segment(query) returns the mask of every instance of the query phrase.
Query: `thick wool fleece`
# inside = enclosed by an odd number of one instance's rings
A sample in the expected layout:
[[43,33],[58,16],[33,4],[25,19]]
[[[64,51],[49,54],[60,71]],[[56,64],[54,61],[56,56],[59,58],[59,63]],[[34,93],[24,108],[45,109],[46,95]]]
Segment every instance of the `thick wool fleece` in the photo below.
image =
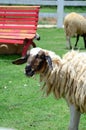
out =
[[65,17],[64,22],[64,27],[66,35],[66,36],[70,36],[70,37],[74,36],[78,34],[81,35],[86,34],[86,19],[84,17],[77,13],[73,12],[69,14]]
[[[52,61],[53,69],[49,68],[49,66],[46,67],[45,70],[40,76],[41,81],[44,81],[44,85],[43,88],[46,92],[48,96],[52,91],[57,99],[62,97],[66,99],[67,101],[68,102],[74,104],[77,109],[82,113],[86,112],[86,53],[81,53],[71,50],[73,51],[69,52],[65,55],[64,55],[62,59],[57,55],[55,53],[50,53],[49,51],[45,52],[51,57]],[[53,54],[53,56],[51,55]]]

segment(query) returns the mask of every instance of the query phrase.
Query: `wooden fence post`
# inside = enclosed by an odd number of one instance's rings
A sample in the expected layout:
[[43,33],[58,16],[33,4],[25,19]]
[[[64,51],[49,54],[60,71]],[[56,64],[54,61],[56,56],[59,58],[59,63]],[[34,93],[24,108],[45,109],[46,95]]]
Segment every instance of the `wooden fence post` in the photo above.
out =
[[62,28],[63,24],[64,11],[64,0],[58,0],[57,7],[58,5],[57,12],[57,26],[58,28]]

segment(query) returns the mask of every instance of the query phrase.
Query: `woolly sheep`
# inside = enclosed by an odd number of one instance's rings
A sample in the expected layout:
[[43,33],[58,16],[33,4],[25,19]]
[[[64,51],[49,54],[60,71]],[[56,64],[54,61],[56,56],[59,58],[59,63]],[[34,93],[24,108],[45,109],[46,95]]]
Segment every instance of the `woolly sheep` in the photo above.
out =
[[70,39],[72,36],[76,36],[77,37],[75,47],[77,46],[77,43],[79,39],[79,36],[82,36],[84,41],[85,49],[86,47],[86,19],[84,17],[77,13],[73,12],[69,14],[64,18],[64,28],[66,35],[67,44],[67,48],[71,48],[70,49],[72,48],[71,44]]
[[84,52],[80,53],[77,51],[75,51],[73,50],[64,55],[63,58],[61,58],[53,52],[40,48],[34,48],[30,50],[25,57],[20,58],[14,61],[13,60],[13,64],[17,64],[18,65],[27,62],[27,64],[25,68],[25,74],[29,77],[33,76],[35,74],[39,74],[40,76],[40,81],[43,82],[44,82],[44,84],[42,88],[46,93],[48,96],[52,91],[57,99],[61,98],[62,97],[66,100],[70,109],[70,121],[69,130],[78,130],[78,127],[81,113],[86,113],[86,53]]

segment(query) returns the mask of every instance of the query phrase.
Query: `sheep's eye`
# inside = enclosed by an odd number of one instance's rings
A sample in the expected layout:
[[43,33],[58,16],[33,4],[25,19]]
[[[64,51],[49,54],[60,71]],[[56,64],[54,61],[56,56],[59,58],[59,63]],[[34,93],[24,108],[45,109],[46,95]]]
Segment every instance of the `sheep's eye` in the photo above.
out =
[[45,55],[43,55],[45,54],[41,55],[41,59],[45,60],[43,59],[45,59]]
[[46,56],[37,54],[35,58],[44,59],[45,57]]

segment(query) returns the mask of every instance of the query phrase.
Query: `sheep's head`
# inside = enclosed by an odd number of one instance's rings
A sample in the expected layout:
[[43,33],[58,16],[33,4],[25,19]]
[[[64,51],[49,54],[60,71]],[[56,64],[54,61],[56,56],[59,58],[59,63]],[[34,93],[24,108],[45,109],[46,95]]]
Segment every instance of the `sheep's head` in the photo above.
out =
[[27,62],[27,64],[25,68],[25,74],[28,76],[32,76],[36,73],[42,73],[44,70],[45,72],[45,70],[47,66],[48,65],[51,69],[52,67],[52,61],[50,57],[50,56],[47,55],[43,49],[39,48],[34,48],[29,51],[28,52],[26,56],[24,57],[22,57],[14,61],[13,60],[13,64],[15,64],[19,65]]

